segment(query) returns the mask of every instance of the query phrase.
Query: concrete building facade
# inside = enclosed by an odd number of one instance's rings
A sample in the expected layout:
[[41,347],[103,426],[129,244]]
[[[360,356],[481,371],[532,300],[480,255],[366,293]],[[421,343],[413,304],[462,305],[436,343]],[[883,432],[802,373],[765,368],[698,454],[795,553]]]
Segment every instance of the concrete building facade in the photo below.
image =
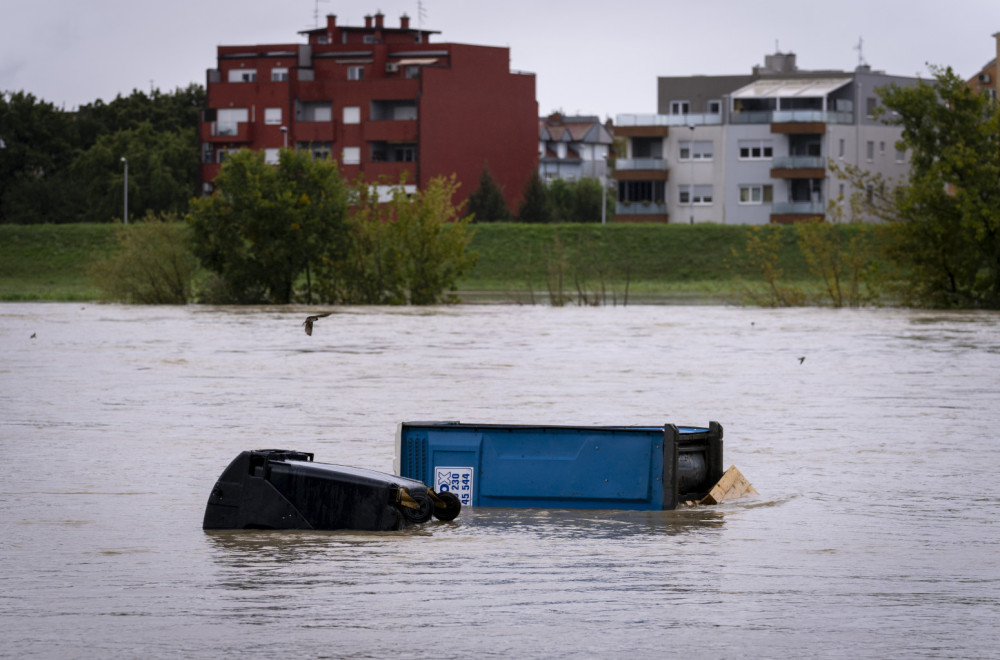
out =
[[829,168],[831,162],[858,166],[890,178],[904,177],[908,170],[907,155],[895,149],[902,129],[885,125],[871,114],[879,101],[875,90],[882,85],[913,85],[917,79],[887,75],[862,64],[853,72],[823,70],[799,71],[793,53],[767,55],[764,66],[756,66],[747,76],[699,76],[658,79],[658,115],[618,115],[615,134],[626,138],[626,157],[618,159],[616,221],[709,222],[736,224],[791,223],[826,215],[828,202],[850,192]]

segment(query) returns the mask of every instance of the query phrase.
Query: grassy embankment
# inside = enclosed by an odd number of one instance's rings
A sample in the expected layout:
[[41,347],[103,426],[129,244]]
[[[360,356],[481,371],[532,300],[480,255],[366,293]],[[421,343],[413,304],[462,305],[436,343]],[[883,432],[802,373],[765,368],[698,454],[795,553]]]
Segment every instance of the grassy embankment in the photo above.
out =
[[[707,302],[740,299],[745,283],[759,281],[759,274],[745,272],[732,250],[743,251],[750,227],[711,225],[530,225],[507,223],[476,225],[471,248],[480,254],[476,268],[460,282],[460,297],[465,300],[532,303],[547,303],[560,296],[564,302],[618,304],[645,301],[672,301]],[[87,277],[88,268],[116,248],[115,224],[70,224],[66,225],[0,225],[0,300],[80,301],[97,299],[99,294]],[[788,283],[815,290],[818,284],[798,250],[792,228],[784,228],[779,261]]]

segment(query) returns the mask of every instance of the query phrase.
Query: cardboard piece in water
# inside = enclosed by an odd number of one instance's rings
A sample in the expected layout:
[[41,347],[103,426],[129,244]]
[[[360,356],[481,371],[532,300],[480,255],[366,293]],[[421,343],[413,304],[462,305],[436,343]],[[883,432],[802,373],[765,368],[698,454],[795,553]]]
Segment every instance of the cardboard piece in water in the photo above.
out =
[[759,494],[739,470],[733,464],[717,483],[699,503],[704,504],[717,504],[727,500],[734,499],[752,494]]

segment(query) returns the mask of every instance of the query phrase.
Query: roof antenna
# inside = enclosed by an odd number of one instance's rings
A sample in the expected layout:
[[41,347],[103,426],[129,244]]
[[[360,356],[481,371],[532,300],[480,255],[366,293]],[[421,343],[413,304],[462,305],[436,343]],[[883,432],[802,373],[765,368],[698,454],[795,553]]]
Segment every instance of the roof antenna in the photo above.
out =
[[422,0],[417,0],[417,5],[418,29],[422,31],[423,20],[426,16],[426,12]]
[[315,23],[314,27],[319,28],[320,26],[320,17],[319,6],[320,2],[326,2],[329,0],[315,0],[314,7],[314,23]]
[[858,44],[853,48],[858,51],[858,67],[861,67],[865,65],[865,61],[863,55],[863,39],[859,36]]

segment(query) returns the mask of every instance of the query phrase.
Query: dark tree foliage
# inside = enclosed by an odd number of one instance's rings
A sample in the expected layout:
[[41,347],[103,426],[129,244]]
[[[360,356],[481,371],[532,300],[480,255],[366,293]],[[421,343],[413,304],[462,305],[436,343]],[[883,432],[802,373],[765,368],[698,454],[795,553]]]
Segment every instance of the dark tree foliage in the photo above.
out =
[[488,166],[484,164],[477,189],[470,195],[467,201],[467,210],[474,218],[474,222],[496,222],[512,220],[512,216],[505,199],[501,188],[497,183],[490,172]]
[[67,178],[68,170],[76,153],[77,136],[71,116],[26,92],[0,93],[0,198],[0,222],[33,222],[62,221],[73,206],[72,182]]
[[3,92],[0,99],[0,223],[36,223],[90,221],[109,221],[122,217],[124,186],[122,157],[129,158],[129,215],[141,216],[146,212],[180,212],[199,191],[198,139],[199,110],[205,104],[203,87],[193,84],[168,95],[155,89],[148,95],[137,90],[127,97],[119,96],[108,104],[99,100],[68,113],[25,92]]
[[536,169],[526,185],[518,212],[518,218],[521,222],[530,223],[548,223],[554,220],[551,204],[549,198],[549,192],[545,184],[541,179]]

